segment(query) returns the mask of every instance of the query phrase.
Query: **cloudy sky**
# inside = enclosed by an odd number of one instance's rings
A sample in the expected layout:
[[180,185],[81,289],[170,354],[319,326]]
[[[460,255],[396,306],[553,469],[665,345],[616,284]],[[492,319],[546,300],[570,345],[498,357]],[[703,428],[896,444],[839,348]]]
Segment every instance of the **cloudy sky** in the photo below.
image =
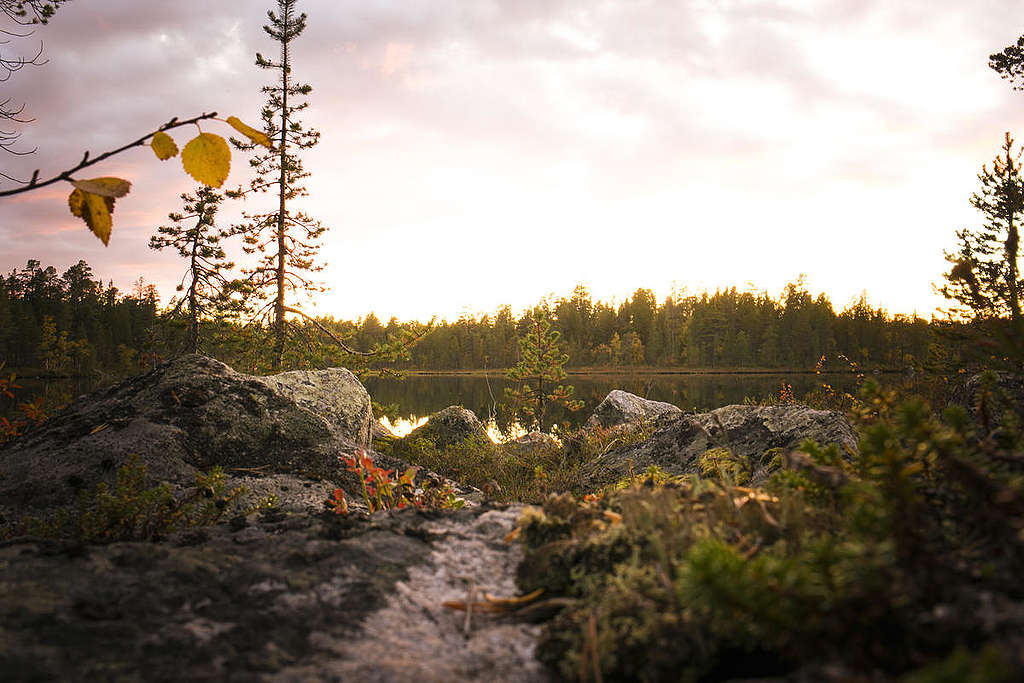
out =
[[[302,207],[329,227],[322,250],[329,293],[317,298],[315,312],[343,316],[456,317],[463,311],[486,312],[505,302],[519,309],[550,293],[565,295],[580,281],[605,301],[647,286],[659,294],[734,286],[777,294],[802,272],[812,292],[825,291],[840,310],[862,292],[890,311],[930,315],[941,301],[934,296],[956,228],[980,222],[969,202],[980,166],[997,153],[1005,130],[1023,134],[1024,98],[987,67],[987,57],[1024,34],[1024,4],[1008,0],[299,0],[309,27],[294,44],[294,76],[314,86],[303,122],[322,131],[321,145],[305,154],[311,196]],[[255,52],[276,55],[276,46],[261,30],[270,1],[74,0],[33,37],[1,46],[4,54],[33,51],[41,38],[50,63],[15,74],[0,90],[38,120],[24,129],[22,146],[39,150],[29,158],[1,157],[3,171],[26,179],[38,167],[44,178],[76,163],[86,148],[95,155],[150,131],[173,116],[184,118],[212,110],[257,124],[267,73],[252,65]],[[148,238],[194,186],[175,159],[161,164],[148,149],[136,149],[89,170],[86,176],[117,175],[133,180],[133,192],[117,203],[112,243],[105,249],[67,209],[65,184],[0,200],[0,267],[6,272],[34,258],[62,269],[81,259],[124,290],[141,274],[169,300],[184,264],[171,254],[148,250]],[[248,180],[246,159],[236,153],[228,186]],[[232,202],[220,214],[226,225],[244,208]],[[204,129],[226,135],[226,125],[211,123]],[[193,133],[177,131],[179,146]]]

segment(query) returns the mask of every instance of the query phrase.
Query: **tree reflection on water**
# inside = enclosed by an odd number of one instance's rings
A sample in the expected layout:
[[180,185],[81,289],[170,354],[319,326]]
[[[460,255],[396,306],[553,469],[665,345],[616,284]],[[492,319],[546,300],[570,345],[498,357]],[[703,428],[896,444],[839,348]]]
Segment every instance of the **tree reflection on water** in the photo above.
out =
[[[622,375],[569,376],[566,382],[575,386],[575,396],[585,403],[579,411],[571,412],[559,406],[554,409],[555,422],[573,429],[580,427],[612,389],[621,389],[646,398],[671,403],[686,411],[704,411],[749,400],[757,402],[778,394],[781,382],[792,385],[794,396],[799,397],[821,386],[824,377],[811,374],[779,374],[639,375]],[[522,432],[500,409],[508,382],[503,376],[461,375],[411,375],[402,379],[371,377],[363,381],[373,400],[382,405],[398,405],[398,411],[387,424],[401,435],[416,426],[427,416],[451,405],[461,405],[474,412],[490,429],[493,439],[501,433]],[[857,378],[848,375],[828,376],[827,381],[838,390],[851,390]]]

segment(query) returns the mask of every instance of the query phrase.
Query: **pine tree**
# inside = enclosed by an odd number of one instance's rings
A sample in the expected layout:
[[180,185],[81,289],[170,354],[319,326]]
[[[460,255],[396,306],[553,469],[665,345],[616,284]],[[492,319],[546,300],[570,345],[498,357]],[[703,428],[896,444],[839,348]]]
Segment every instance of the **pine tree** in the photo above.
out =
[[1014,151],[1014,141],[1007,132],[1001,154],[994,159],[991,168],[986,164],[978,176],[982,188],[972,196],[971,204],[986,217],[983,226],[978,230],[966,229],[957,232],[959,246],[956,252],[946,254],[946,259],[955,265],[945,276],[948,283],[939,290],[945,297],[956,301],[964,307],[956,311],[962,314],[973,313],[974,318],[985,319],[1009,317],[1018,325],[1021,318],[1020,294],[1022,287],[1019,265],[1019,226],[1024,217],[1024,179],[1021,174],[1021,150]]
[[235,231],[244,235],[245,252],[259,254],[256,264],[245,272],[251,293],[258,302],[254,312],[256,321],[269,322],[273,341],[271,367],[280,368],[288,334],[287,313],[304,315],[293,298],[297,295],[325,290],[308,277],[324,268],[315,261],[319,248],[318,240],[326,230],[319,222],[289,207],[290,201],[308,194],[301,181],[310,175],[304,170],[298,152],[316,146],[320,133],[304,127],[295,116],[309,105],[303,98],[313,90],[310,85],[295,82],[292,77],[291,44],[306,27],[306,14],[296,14],[296,0],[277,0],[278,12],[268,11],[270,23],[263,28],[280,45],[280,56],[276,62],[256,53],[256,66],[276,72],[277,82],[262,89],[268,98],[262,112],[264,133],[277,145],[276,149],[263,151],[251,142],[231,139],[237,149],[257,151],[250,163],[256,174],[248,189],[230,194],[238,197],[252,192],[276,194],[277,207],[274,211],[258,214],[244,214],[245,224],[236,226]]
[[547,309],[538,306],[526,318],[526,332],[519,340],[520,361],[506,374],[508,379],[516,383],[514,387],[505,389],[506,398],[510,401],[512,409],[523,423],[542,430],[546,427],[545,418],[548,409],[555,405],[562,405],[571,410],[577,410],[583,404],[572,399],[575,387],[557,384],[567,378],[563,368],[569,357],[563,352],[559,331],[552,329]]
[[[183,213],[170,213],[169,218],[174,225],[158,227],[159,234],[151,237],[149,247],[156,250],[172,247],[184,258],[190,259],[188,268],[177,288],[183,295],[172,311],[177,314],[184,307],[187,322],[186,350],[196,354],[200,349],[200,324],[203,319],[211,316],[220,317],[237,306],[230,296],[236,285],[224,276],[235,265],[229,261],[219,241],[227,235],[226,231],[215,229],[215,215],[224,196],[208,186],[200,188],[194,193],[181,195],[184,205]],[[185,228],[181,223],[195,218],[194,226]]]

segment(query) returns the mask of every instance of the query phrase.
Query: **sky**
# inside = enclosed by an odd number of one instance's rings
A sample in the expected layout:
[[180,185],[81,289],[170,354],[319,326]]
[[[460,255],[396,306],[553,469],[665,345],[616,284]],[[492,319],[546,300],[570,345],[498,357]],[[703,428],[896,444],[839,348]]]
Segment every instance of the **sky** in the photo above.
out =
[[[313,86],[302,122],[322,132],[321,143],[303,154],[310,196],[298,206],[326,225],[320,278],[330,289],[304,305],[315,314],[427,320],[493,311],[505,303],[518,311],[547,295],[563,296],[583,282],[597,299],[621,301],[642,286],[659,296],[727,287],[778,294],[802,273],[812,293],[825,292],[839,311],[865,292],[873,306],[930,317],[943,300],[934,294],[959,228],[981,224],[969,201],[982,165],[998,153],[1005,131],[1021,131],[1024,97],[987,66],[988,57],[1024,34],[1024,4],[1010,0],[299,0],[309,26],[293,44],[294,77]],[[39,150],[27,157],[0,156],[0,171],[26,180],[37,167],[43,178],[151,131],[169,119],[213,111],[257,125],[269,72],[254,67],[255,52],[275,56],[278,47],[262,30],[271,1],[73,0],[33,36],[0,45],[0,54],[33,53],[42,40],[48,64],[22,70],[0,86],[0,98],[26,104],[22,148]],[[97,276],[125,290],[141,275],[169,301],[186,264],[172,253],[151,251],[147,240],[195,186],[176,159],[160,163],[148,149],[136,148],[83,172],[85,177],[120,176],[133,181],[132,193],[117,201],[111,245],[104,247],[67,208],[67,182],[0,200],[0,270],[6,273],[33,258],[62,270],[84,258]],[[226,203],[218,218],[224,226],[266,206],[250,201]],[[246,154],[236,152],[226,187],[237,187],[250,179]],[[228,135],[227,124],[209,121],[202,130]],[[180,147],[197,131],[173,131]]]

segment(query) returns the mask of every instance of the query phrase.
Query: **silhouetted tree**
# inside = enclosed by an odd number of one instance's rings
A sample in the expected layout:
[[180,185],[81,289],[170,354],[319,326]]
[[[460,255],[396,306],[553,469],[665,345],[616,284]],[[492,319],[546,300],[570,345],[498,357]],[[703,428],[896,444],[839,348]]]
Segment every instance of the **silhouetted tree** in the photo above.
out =
[[[320,132],[304,128],[296,115],[308,106],[308,101],[295,99],[307,96],[312,90],[310,85],[295,82],[292,77],[291,43],[306,29],[306,14],[295,14],[296,0],[277,0],[278,12],[268,11],[270,23],[263,28],[280,46],[280,56],[276,62],[256,54],[256,64],[259,68],[275,71],[277,82],[262,89],[269,96],[262,112],[264,131],[277,146],[275,150],[259,151],[249,162],[257,174],[247,190],[231,194],[236,197],[251,192],[276,194],[277,210],[259,214],[245,214],[245,223],[236,227],[236,231],[244,235],[245,252],[259,255],[256,265],[245,271],[251,291],[259,302],[255,310],[256,319],[270,322],[273,340],[271,367],[280,368],[288,331],[288,313],[306,316],[297,306],[294,295],[325,290],[310,279],[310,274],[322,270],[323,265],[315,262],[319,247],[318,240],[327,229],[318,221],[289,207],[289,201],[308,194],[301,181],[310,174],[304,170],[298,152],[316,146]],[[253,143],[231,139],[237,148],[245,150],[262,150]]]
[[573,399],[574,387],[560,384],[567,377],[563,367],[568,359],[562,348],[561,338],[558,330],[552,330],[548,312],[544,307],[538,306],[526,318],[526,332],[519,340],[520,361],[506,373],[508,379],[515,382],[515,386],[506,389],[506,397],[510,402],[513,411],[525,425],[544,430],[545,426],[545,414],[551,405],[563,405],[572,410],[578,409],[581,404]]
[[946,254],[946,259],[955,265],[945,276],[948,282],[939,291],[946,297],[956,301],[963,307],[957,311],[965,316],[968,312],[976,318],[987,319],[1010,316],[1016,325],[1021,316],[1020,301],[1019,226],[1024,213],[1024,180],[1021,176],[1021,150],[1014,150],[1014,141],[1007,132],[1001,154],[993,160],[991,167],[985,164],[978,176],[982,188],[971,197],[971,204],[983,214],[985,221],[979,229],[966,228],[957,232],[959,246],[956,252]]
[[[188,259],[188,267],[176,290],[184,293],[172,310],[172,314],[184,310],[187,323],[186,349],[190,354],[200,351],[200,326],[203,319],[209,317],[219,317],[238,308],[230,297],[235,285],[224,276],[235,265],[228,260],[220,241],[228,233],[215,227],[215,215],[224,196],[209,186],[197,189],[194,193],[180,195],[184,203],[183,213],[170,213],[169,218],[174,225],[158,227],[159,234],[151,237],[149,245],[151,249],[175,248],[181,257]],[[194,223],[190,228],[181,224],[194,219]]]
[[1020,36],[1014,45],[1008,46],[1002,52],[989,55],[989,66],[1006,79],[1010,81],[1013,88],[1017,90],[1024,90],[1024,36]]

